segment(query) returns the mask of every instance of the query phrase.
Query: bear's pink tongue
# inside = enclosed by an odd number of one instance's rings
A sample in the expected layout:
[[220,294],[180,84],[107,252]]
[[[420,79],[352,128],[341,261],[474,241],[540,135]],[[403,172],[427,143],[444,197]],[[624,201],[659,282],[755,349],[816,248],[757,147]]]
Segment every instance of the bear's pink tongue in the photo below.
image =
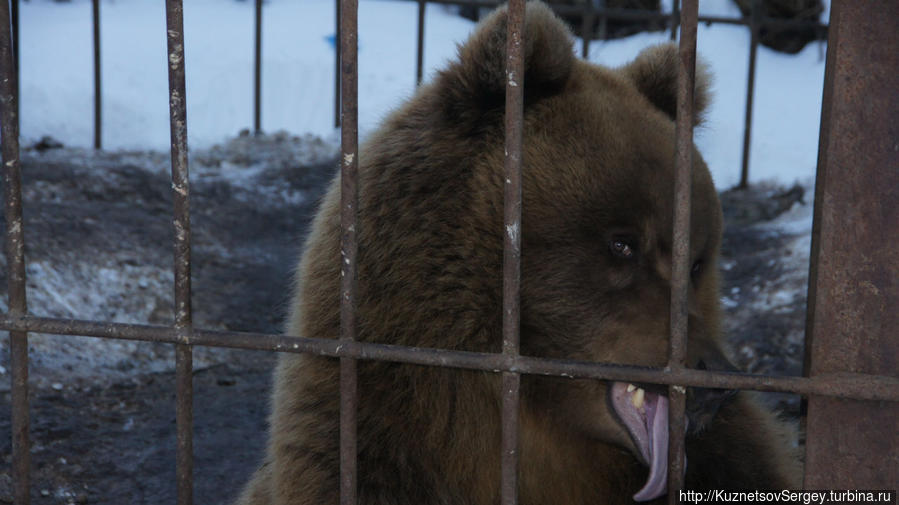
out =
[[612,386],[612,403],[617,413],[629,431],[635,445],[650,468],[649,476],[645,484],[633,497],[635,501],[649,501],[667,493],[667,465],[669,438],[668,407],[668,398],[662,395],[651,393],[627,384],[616,382]]
[[668,412],[668,397],[647,392],[645,399],[646,417],[646,429],[649,436],[650,473],[646,483],[633,497],[635,501],[648,501],[663,495],[667,492],[667,466],[669,435]]

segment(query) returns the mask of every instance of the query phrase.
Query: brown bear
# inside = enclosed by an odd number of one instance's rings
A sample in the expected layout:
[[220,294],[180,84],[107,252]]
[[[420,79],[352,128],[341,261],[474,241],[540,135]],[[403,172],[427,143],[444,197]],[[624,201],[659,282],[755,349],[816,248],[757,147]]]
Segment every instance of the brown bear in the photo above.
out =
[[[537,2],[527,4],[525,43],[521,325],[521,348],[524,355],[661,367],[667,363],[675,133],[676,50],[672,45],[649,49],[624,68],[610,70],[574,58],[570,33],[548,8]],[[504,111],[506,12],[501,8],[482,22],[459,51],[459,58],[388,118],[361,151],[359,172],[358,337],[360,341],[482,352],[501,352],[502,303]],[[500,374],[364,360],[358,364],[358,501],[361,505],[496,504],[500,501]],[[520,499],[522,505],[590,505],[662,500],[666,489],[667,416],[665,387],[527,376],[522,377]],[[239,500],[242,505],[318,505],[339,503],[339,396],[337,359],[284,353],[276,369],[267,457]],[[747,394],[690,388],[688,393],[687,488],[781,489],[800,486],[794,432]],[[722,222],[719,202],[708,169],[694,152],[688,364],[694,368],[731,369],[720,339],[720,310],[716,269]],[[338,336],[340,259],[339,186],[335,181],[321,204],[297,272],[298,281],[287,333],[306,337],[334,338]],[[696,91],[697,110],[707,103],[706,78],[701,71]]]

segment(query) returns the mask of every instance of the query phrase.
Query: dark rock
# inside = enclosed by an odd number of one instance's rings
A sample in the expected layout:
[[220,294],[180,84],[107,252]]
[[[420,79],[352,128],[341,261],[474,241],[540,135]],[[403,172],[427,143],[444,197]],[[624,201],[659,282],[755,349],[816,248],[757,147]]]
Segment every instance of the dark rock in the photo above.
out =
[[65,146],[59,141],[50,136],[43,136],[39,141],[34,144],[30,146],[26,147],[26,149],[32,149],[41,152],[51,149],[59,149]]

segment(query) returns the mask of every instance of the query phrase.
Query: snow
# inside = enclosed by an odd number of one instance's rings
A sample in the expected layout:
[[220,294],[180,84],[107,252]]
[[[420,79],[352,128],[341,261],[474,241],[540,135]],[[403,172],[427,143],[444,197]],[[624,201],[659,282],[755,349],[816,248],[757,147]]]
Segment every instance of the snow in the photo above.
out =
[[[26,144],[48,134],[71,146],[92,146],[93,94],[90,0],[56,3],[49,0],[33,0],[21,4],[21,133]],[[333,0],[267,0],[263,9],[262,129],[321,136],[334,143],[338,137],[333,127],[335,9]],[[157,0],[101,0],[101,17],[104,148],[168,150],[169,142],[164,2]],[[207,148],[252,125],[253,1],[243,0],[189,0],[184,6],[189,146]],[[785,184],[809,179],[815,172],[824,65],[824,44],[812,42],[799,55],[786,55],[759,47],[753,121],[750,175],[752,181],[771,180]],[[409,1],[361,0],[359,11],[359,124],[363,137],[415,90],[415,52],[417,5]],[[698,51],[714,73],[714,99],[705,125],[696,131],[696,141],[720,189],[731,187],[739,181],[742,152],[749,36],[746,27],[701,24],[698,29]],[[464,41],[474,25],[439,5],[427,6],[424,62],[426,80],[456,55],[456,45]],[[661,32],[591,44],[590,61],[615,66],[628,62],[645,46],[667,41],[667,33]],[[738,17],[740,11],[729,1],[700,2],[702,14]]]

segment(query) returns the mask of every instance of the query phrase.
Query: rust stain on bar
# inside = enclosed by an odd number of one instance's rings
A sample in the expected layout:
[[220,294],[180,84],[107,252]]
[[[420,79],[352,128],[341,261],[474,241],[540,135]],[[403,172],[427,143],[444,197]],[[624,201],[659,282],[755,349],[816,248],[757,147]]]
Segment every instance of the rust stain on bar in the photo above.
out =
[[877,375],[846,373],[821,374],[814,377],[772,376],[687,369],[673,370],[581,361],[515,356],[496,353],[484,353],[423,348],[269,334],[193,329],[187,334],[169,326],[162,326],[61,319],[3,314],[0,318],[0,330],[174,343],[187,341],[192,346],[209,346],[296,353],[306,353],[331,357],[349,357],[366,360],[395,362],[495,372],[509,372],[580,379],[593,379],[727,389],[743,389],[895,402],[899,402],[899,378]]
[[187,139],[185,67],[183,27],[183,6],[181,0],[167,0],[166,7],[171,144],[173,204],[174,246],[174,329],[176,333],[176,357],[177,485],[177,504],[190,505],[193,501],[192,400],[192,368],[191,349],[186,340],[192,328],[191,305],[189,185]]
[[[521,235],[523,111],[525,2],[521,0],[510,0],[507,13],[506,72],[504,191],[504,234],[503,285],[503,352],[506,356],[517,357],[519,353],[520,321],[520,269]],[[519,436],[518,416],[520,397],[520,377],[517,373],[505,372],[502,379],[502,447],[501,470],[501,505],[516,505],[518,500]]]
[[[698,0],[684,0],[682,4],[679,53],[676,131],[676,164],[672,250],[672,269],[670,307],[670,339],[668,368],[672,370],[683,369],[686,363],[688,328],[688,310],[690,255],[690,226],[693,150],[693,108],[695,73]],[[669,393],[668,500],[670,504],[678,503],[678,491],[683,489],[686,421],[685,416],[685,385],[670,385]]]
[[[358,188],[358,71],[357,62],[358,0],[341,0],[340,33],[341,131],[341,196],[340,319],[340,345],[352,344],[356,337],[357,230]],[[357,366],[355,358],[341,357],[340,363],[340,505],[354,505],[356,501],[357,485]]]
[[99,0],[92,0],[93,38],[94,71],[94,149],[102,149],[102,115],[101,70],[100,21],[100,11]]
[[[19,160],[18,79],[14,58],[9,3],[4,1],[0,7],[0,63],[2,74],[0,85],[0,114],[2,118],[2,152],[6,225],[5,246],[7,269],[9,314],[13,316],[23,316],[27,313],[21,181],[21,171]],[[15,503],[26,505],[30,504],[30,457],[28,392],[28,360],[27,333],[23,331],[10,331],[11,405],[13,490]]]
[[[839,373],[864,373],[899,377],[899,340],[895,337],[899,319],[899,168],[899,37],[895,22],[899,17],[899,3],[883,1],[859,2],[842,0],[832,4],[819,148],[809,294],[809,320],[807,348],[807,373],[814,379]],[[805,482],[806,488],[891,489],[899,482],[899,432],[896,428],[899,404],[829,398],[813,395],[808,398]]]

